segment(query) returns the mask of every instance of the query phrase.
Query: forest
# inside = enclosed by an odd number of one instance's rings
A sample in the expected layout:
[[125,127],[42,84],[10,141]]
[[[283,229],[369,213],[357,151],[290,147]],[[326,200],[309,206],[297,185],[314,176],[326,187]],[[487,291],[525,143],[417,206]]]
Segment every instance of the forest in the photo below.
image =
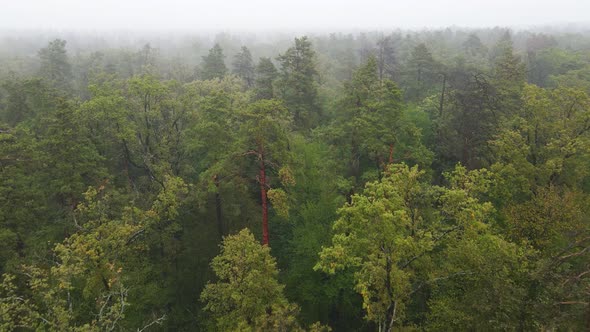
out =
[[4,31],[0,37],[0,331],[579,331],[590,330],[590,31],[515,29],[496,27],[293,34],[109,35],[26,31],[17,36]]

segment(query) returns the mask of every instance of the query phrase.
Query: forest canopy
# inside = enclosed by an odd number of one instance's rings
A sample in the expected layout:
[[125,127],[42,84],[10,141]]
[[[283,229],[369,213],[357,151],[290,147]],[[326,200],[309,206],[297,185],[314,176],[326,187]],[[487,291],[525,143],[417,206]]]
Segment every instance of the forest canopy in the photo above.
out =
[[77,33],[50,34],[32,33],[0,38],[0,331],[442,331],[541,330],[580,331],[590,329],[590,32],[448,28],[442,29],[257,36],[226,33],[150,39],[136,35],[118,40]]

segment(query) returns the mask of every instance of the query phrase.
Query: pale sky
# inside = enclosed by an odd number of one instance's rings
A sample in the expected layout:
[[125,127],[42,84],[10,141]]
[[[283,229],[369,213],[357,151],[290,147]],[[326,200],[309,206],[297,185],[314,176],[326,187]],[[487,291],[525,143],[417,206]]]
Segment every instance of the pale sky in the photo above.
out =
[[89,0],[0,0],[0,29],[127,30],[243,30],[247,31],[266,30],[333,30],[441,27],[449,26],[474,27],[507,26],[521,27],[573,23],[590,24],[590,0],[366,0],[282,0]]

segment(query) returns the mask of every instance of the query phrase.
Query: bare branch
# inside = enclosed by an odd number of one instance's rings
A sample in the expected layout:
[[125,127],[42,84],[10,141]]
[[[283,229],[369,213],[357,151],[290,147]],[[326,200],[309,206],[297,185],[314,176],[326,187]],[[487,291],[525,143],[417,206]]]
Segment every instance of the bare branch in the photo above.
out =
[[151,326],[155,324],[161,325],[166,318],[166,316],[165,314],[160,317],[154,320],[148,324],[146,325],[142,328],[137,330],[137,332],[142,332],[149,328]]

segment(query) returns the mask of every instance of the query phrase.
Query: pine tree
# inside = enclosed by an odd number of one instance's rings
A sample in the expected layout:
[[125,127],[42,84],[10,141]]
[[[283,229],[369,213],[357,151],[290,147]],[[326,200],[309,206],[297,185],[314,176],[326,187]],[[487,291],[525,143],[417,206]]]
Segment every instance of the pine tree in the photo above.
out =
[[223,51],[219,44],[215,44],[209,51],[208,55],[203,57],[203,61],[201,67],[200,78],[204,80],[219,79],[226,75],[227,71],[227,68],[224,61],[225,55],[224,57]]
[[478,55],[482,56],[486,54],[487,53],[487,49],[480,39],[475,33],[471,33],[462,45],[466,52],[471,55],[474,56]]
[[293,115],[296,128],[307,130],[317,124],[321,117],[321,111],[318,104],[318,73],[316,68],[315,59],[316,55],[308,38],[306,36],[295,39],[295,45],[290,48],[283,54],[277,58],[281,66],[279,80],[277,83],[280,97],[284,100],[287,107]]
[[394,80],[398,74],[397,71],[399,65],[395,47],[394,46],[394,36],[388,36],[380,39],[377,43],[377,54],[379,79],[382,80],[385,78],[390,78],[388,79]]
[[278,76],[277,70],[270,58],[260,58],[259,62],[256,68],[255,90],[257,99],[271,99],[275,97],[274,87],[274,83]]
[[420,43],[412,50],[410,58],[407,63],[406,82],[407,88],[406,95],[409,99],[418,101],[425,97],[437,81],[438,76],[437,69],[438,65],[434,59],[432,54],[424,43]]
[[244,80],[248,88],[252,87],[254,83],[254,66],[252,58],[250,51],[246,46],[242,46],[240,53],[236,54],[233,64],[233,73]]
[[252,104],[242,115],[241,139],[239,146],[245,156],[254,157],[258,172],[257,179],[260,188],[262,215],[262,222],[263,244],[269,245],[268,213],[269,207],[269,199],[273,201],[276,211],[286,213],[284,206],[286,202],[285,192],[280,189],[271,187],[271,171],[283,178],[289,173],[287,168],[290,158],[288,132],[291,126],[291,117],[282,103],[276,100],[261,100]]
[[512,40],[510,35],[507,31],[497,44],[495,48],[496,55],[493,64],[493,79],[492,83],[496,90],[496,95],[497,105],[494,107],[502,114],[507,115],[515,112],[521,107],[521,97],[525,82],[525,67],[519,56],[514,53]]
[[43,78],[53,87],[59,90],[66,91],[71,87],[72,69],[67,55],[66,46],[66,40],[57,39],[49,43],[49,45],[38,52],[38,55],[41,61],[41,66],[38,74]]

